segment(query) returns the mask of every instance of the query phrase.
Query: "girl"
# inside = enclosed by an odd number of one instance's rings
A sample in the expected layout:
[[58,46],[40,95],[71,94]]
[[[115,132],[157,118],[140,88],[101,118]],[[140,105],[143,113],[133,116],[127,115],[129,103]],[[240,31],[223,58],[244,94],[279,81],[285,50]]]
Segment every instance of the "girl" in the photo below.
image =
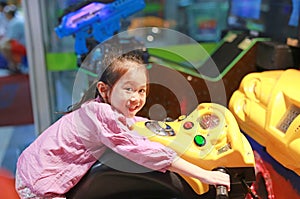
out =
[[159,143],[152,142],[141,136],[133,134],[128,128],[128,124],[139,121],[143,121],[146,119],[135,116],[140,109],[144,106],[146,99],[146,95],[148,88],[148,73],[141,57],[131,53],[127,53],[114,59],[104,72],[94,88],[97,96],[92,99],[83,98],[79,103],[72,107],[69,113],[65,115],[47,129],[28,147],[23,151],[19,158],[17,163],[16,180],[16,188],[21,198],[51,198],[58,197],[63,198],[65,193],[69,191],[77,183],[104,152],[107,147],[133,161],[148,168],[164,172],[168,170],[196,178],[207,184],[221,184],[230,187],[230,182],[229,175],[216,171],[207,171],[182,159],[172,150]]

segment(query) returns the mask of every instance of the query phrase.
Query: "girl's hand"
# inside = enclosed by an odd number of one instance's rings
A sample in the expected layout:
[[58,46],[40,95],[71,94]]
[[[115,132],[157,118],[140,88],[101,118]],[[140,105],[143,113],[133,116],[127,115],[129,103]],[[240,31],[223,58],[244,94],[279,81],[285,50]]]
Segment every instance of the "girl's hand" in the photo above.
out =
[[173,160],[173,161],[169,170],[176,172],[180,174],[184,174],[184,175],[199,179],[201,182],[212,185],[223,185],[227,187],[229,192],[230,188],[230,177],[228,174],[218,171],[214,171],[206,170],[183,159],[179,157],[178,157]]
[[203,178],[202,182],[213,185],[225,185],[228,189],[229,192],[230,190],[230,176],[228,174],[218,171],[206,171],[208,172],[206,177],[204,178]]

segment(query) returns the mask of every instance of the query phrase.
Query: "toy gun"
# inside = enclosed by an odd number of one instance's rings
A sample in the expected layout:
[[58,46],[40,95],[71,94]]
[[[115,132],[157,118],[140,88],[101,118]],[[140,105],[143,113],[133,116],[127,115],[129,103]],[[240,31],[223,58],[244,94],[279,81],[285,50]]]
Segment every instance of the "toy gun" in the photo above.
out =
[[89,38],[93,38],[100,43],[107,39],[113,35],[121,29],[120,21],[133,14],[141,10],[146,6],[143,0],[116,0],[116,1],[109,3],[92,2],[81,8],[73,12],[71,12],[62,17],[62,20],[59,26],[54,29],[59,38],[71,35],[75,35],[75,51],[77,55],[87,54],[89,51],[85,41]]
[[[248,141],[240,131],[237,123],[232,113],[226,108],[220,105],[213,103],[201,103],[189,116],[180,116],[176,121],[170,122],[158,121],[152,120],[144,122],[139,122],[134,124],[133,129],[142,135],[153,141],[159,142],[175,150],[179,156],[192,163],[208,170],[214,170],[219,167],[226,168],[231,177],[231,189],[232,194],[240,192],[243,189],[242,184],[251,184],[255,179],[254,171],[255,163],[253,152],[251,147]],[[182,175],[182,176],[190,185],[196,193],[200,195],[206,193],[209,189],[209,185],[203,183],[196,179]]]

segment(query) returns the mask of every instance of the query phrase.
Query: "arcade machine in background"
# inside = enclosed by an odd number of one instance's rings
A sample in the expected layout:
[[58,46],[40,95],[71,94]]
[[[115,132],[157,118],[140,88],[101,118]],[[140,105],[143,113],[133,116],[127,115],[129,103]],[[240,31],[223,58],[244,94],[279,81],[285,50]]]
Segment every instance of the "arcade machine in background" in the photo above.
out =
[[[150,56],[166,61],[166,65],[171,67],[160,66],[159,62],[153,63],[153,67],[150,70],[150,74],[157,73],[165,77],[172,77],[172,74],[180,72],[185,79],[191,84],[197,95],[197,105],[201,102],[215,102],[226,106],[228,98],[237,87],[242,77],[248,73],[256,70],[255,65],[255,53],[257,41],[266,40],[262,38],[250,38],[247,34],[241,33],[229,33],[220,43],[217,48],[211,49],[211,58],[205,57],[196,68],[189,67],[189,58],[181,60],[179,59],[175,64],[173,57],[168,54],[162,53],[156,49],[148,48]],[[60,24],[55,30],[59,37],[63,37],[71,35],[75,35],[75,54],[79,57],[79,64],[84,56],[91,50],[88,41],[92,39],[95,43],[99,43],[112,36],[119,31],[121,19],[142,9],[145,5],[143,1],[137,1],[129,0],[127,1],[113,1],[105,4],[96,2],[81,6],[65,14],[61,19]],[[148,98],[148,102],[140,114],[149,118],[149,109],[154,104],[161,104],[167,112],[166,116],[173,118],[179,117],[182,113],[186,115],[196,107],[188,106],[188,99],[178,101],[176,96],[173,95],[168,88],[153,84]],[[87,66],[78,68],[82,70],[88,69],[86,73],[96,74],[98,72]],[[223,88],[225,84],[226,95],[225,97],[217,92],[221,84]],[[97,15],[101,9],[101,14],[105,9],[114,11],[108,16],[104,15]],[[136,5],[134,10],[121,9],[131,4]],[[213,101],[211,98],[212,93],[208,91],[208,87],[215,92],[216,97]],[[211,59],[217,66],[218,70],[211,70]],[[177,46],[188,51],[194,50],[189,46]],[[179,82],[173,82],[170,80],[171,84],[177,85]],[[108,23],[112,24],[109,29],[106,25]],[[162,118],[151,118],[154,119],[164,119]],[[167,46],[165,51],[169,51]],[[160,93],[164,93],[163,97]],[[153,79],[156,76],[152,75]],[[186,98],[190,97],[187,94]],[[117,11],[122,10],[122,12]]]
[[299,57],[300,52],[299,49],[299,20],[299,14],[300,2],[297,0],[293,1],[285,0],[272,1],[266,0],[246,0],[242,1],[236,0],[231,0],[231,7],[228,18],[228,25],[230,29],[243,30],[249,31],[256,35],[270,38],[270,41],[262,42],[258,45],[257,54],[257,65],[259,70],[273,70],[280,69],[295,68],[300,66]]
[[[258,55],[256,61],[257,66],[260,71],[271,70],[283,70],[291,68],[300,69],[300,61],[299,57],[300,53],[300,45],[299,41],[300,37],[300,27],[298,24],[299,17],[293,16],[292,17],[293,13],[290,17],[291,20],[286,24],[283,30],[275,30],[276,33],[270,34],[266,33],[273,39],[271,41],[267,41],[259,43],[257,50]],[[281,35],[282,31],[289,31],[282,34]],[[281,36],[278,35],[278,31],[279,32]],[[274,37],[270,36],[274,35]],[[300,1],[299,6],[300,8]],[[298,13],[299,15],[299,10]]]
[[[196,50],[191,46],[171,46],[160,49],[149,49],[150,56],[159,64],[151,68],[150,73],[159,74],[166,77],[171,77],[175,75],[179,72],[189,83],[192,87],[197,97],[198,103],[205,102],[214,102],[227,106],[229,98],[238,87],[243,77],[247,74],[251,72],[257,71],[256,61],[257,55],[257,45],[262,41],[269,41],[269,38],[253,34],[249,29],[257,31],[257,27],[240,28],[243,26],[232,19],[250,19],[259,17],[260,7],[260,1],[251,2],[239,1],[232,0],[228,2],[204,1],[195,5],[187,6],[185,10],[187,18],[188,30],[186,31],[206,49],[209,55],[203,57],[202,53]],[[182,99],[181,101],[169,90],[160,85],[151,85],[151,87],[147,102],[144,108],[140,113],[146,117],[151,107],[156,104],[162,105],[167,112],[167,115],[172,118],[177,118],[182,113],[186,114],[192,111],[195,107],[189,106],[188,99]],[[170,53],[174,48],[178,48],[174,51],[178,52],[182,49],[183,54],[188,54],[184,57]],[[189,63],[192,59],[197,59],[196,65]],[[173,82],[174,85],[178,84],[174,78],[168,80]],[[242,8],[249,11],[236,13]],[[218,11],[218,15],[213,15],[216,11]],[[225,31],[227,27],[230,31]],[[162,97],[160,93],[165,93]],[[233,31],[229,29],[238,29]]]
[[[241,32],[230,32],[218,43],[214,45],[208,44],[200,44],[209,52],[208,56],[202,54],[194,49],[192,45],[169,46],[158,49],[148,49],[150,56],[150,60],[153,59],[155,63],[150,70],[150,79],[153,78],[152,82],[163,77],[173,77],[179,74],[191,85],[199,103],[204,102],[212,102],[227,106],[229,99],[232,94],[238,87],[242,79],[246,74],[257,71],[256,62],[256,50],[258,42],[269,40],[268,38],[251,38],[247,33]],[[149,108],[156,104],[162,105],[167,112],[168,117],[176,118],[183,114],[188,114],[196,107],[189,107],[188,103],[189,99],[179,101],[171,91],[161,85],[150,85],[150,91],[146,105],[139,114],[146,116],[149,112]],[[178,91],[182,90],[178,81],[174,78],[167,79],[171,84],[179,86]],[[181,57],[173,53],[175,48],[177,52],[183,52],[187,57]],[[198,65],[191,64],[189,60],[197,58]],[[223,93],[225,89],[225,95]],[[190,96],[187,94],[187,98]]]

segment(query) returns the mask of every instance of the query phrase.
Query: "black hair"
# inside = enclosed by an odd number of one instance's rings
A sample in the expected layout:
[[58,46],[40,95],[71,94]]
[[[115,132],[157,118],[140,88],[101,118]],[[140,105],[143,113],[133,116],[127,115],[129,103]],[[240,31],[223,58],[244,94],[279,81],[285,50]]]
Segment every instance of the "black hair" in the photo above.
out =
[[3,8],[8,5],[7,2],[5,2],[1,1],[0,4],[1,7]]

